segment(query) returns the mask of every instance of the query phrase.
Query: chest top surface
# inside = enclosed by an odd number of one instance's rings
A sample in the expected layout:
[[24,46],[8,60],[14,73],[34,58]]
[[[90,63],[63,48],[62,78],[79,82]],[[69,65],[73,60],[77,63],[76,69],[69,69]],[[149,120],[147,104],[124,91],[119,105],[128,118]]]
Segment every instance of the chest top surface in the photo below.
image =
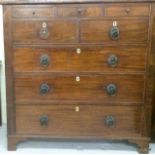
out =
[[108,3],[109,2],[113,2],[111,3],[116,2],[155,2],[155,0],[0,0],[0,4],[35,4],[39,3],[37,4],[45,3],[43,4],[48,3],[46,4],[53,3],[93,3],[104,2]]

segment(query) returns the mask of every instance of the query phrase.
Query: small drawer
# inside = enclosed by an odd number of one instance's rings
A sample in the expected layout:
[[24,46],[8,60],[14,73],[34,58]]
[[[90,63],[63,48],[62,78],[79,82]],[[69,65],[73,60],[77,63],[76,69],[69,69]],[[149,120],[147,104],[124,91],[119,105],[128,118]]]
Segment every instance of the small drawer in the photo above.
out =
[[150,8],[151,7],[147,4],[137,4],[139,5],[133,4],[123,4],[125,5],[119,4],[121,5],[110,5],[105,8],[106,16],[149,16]]
[[57,11],[58,17],[96,17],[103,16],[103,9],[101,7],[97,6],[81,6],[75,5],[77,6],[71,6],[61,7],[57,7]]
[[79,138],[83,137],[92,138],[98,138],[119,137],[140,136],[141,126],[141,108],[136,106],[132,107],[119,106],[115,107],[111,106],[103,106],[95,105],[97,106],[89,105],[90,106],[84,105],[75,105],[77,106],[71,105],[51,105],[53,106],[45,105],[37,106],[33,105],[29,106],[23,105],[22,106],[18,105],[16,108],[16,130],[17,134],[28,134],[49,135],[56,138],[60,137],[63,138]]
[[128,19],[130,18],[123,19],[119,18],[114,20],[110,19],[105,20],[101,19],[96,20],[90,19],[92,20],[81,20],[80,25],[80,40],[81,42],[92,43],[116,43],[142,43],[146,44],[148,40],[148,36],[149,20],[148,18],[144,19]]
[[29,20],[14,20],[12,24],[13,24],[13,42],[16,43],[24,43],[29,44],[38,43],[36,44],[45,43],[75,43],[77,40],[77,24],[75,20],[52,20],[48,21],[44,20],[35,20],[37,21]]
[[37,5],[37,7],[34,5],[25,5],[19,6],[21,5],[16,5],[14,6],[13,7],[13,14],[12,16],[16,18],[17,17],[25,18],[23,17],[28,18],[34,18],[38,17],[36,18],[49,17],[54,17],[54,7],[50,6],[46,7],[48,6],[44,6],[40,5],[39,8]]
[[56,75],[44,74],[45,75],[40,74],[36,75],[29,75],[17,74],[14,81],[15,91],[15,102],[19,104],[32,103],[37,103],[41,102],[48,103],[55,100],[60,101],[60,103],[70,100],[71,105],[77,101],[81,102],[84,104],[89,104],[93,102],[97,102],[100,104],[110,104],[115,105],[124,104],[128,104],[132,103],[137,104],[143,102],[144,86],[144,75],[113,75],[115,74],[107,75],[85,75],[79,74],[69,75],[57,74]]
[[14,55],[13,59],[14,69],[15,72],[37,72],[41,71],[46,72],[53,71],[74,71],[95,72],[110,73],[131,72],[135,72],[139,71],[140,72],[145,71],[145,67],[146,61],[145,62],[146,51],[147,51],[146,47],[130,47],[126,46],[116,47],[112,47],[92,46],[94,47],[80,46],[82,47],[76,46],[78,47],[71,47],[45,48],[41,47],[37,48],[15,48],[13,49]]

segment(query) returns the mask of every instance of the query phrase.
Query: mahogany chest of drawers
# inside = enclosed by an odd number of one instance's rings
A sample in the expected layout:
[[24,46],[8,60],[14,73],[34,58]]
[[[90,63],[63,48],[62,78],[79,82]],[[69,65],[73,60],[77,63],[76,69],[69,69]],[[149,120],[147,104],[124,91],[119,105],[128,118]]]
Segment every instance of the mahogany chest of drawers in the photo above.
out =
[[92,1],[64,1],[40,0],[36,1],[30,0],[2,0],[4,17],[5,52],[6,70],[7,102],[8,124],[8,150],[16,149],[16,145],[20,142],[30,139],[92,139],[125,140],[131,143],[137,144],[140,153],[146,153],[149,149],[151,118],[151,105],[153,86],[152,76],[154,68],[153,64],[155,55],[155,6],[153,1],[127,1],[123,0],[115,1],[108,0]]

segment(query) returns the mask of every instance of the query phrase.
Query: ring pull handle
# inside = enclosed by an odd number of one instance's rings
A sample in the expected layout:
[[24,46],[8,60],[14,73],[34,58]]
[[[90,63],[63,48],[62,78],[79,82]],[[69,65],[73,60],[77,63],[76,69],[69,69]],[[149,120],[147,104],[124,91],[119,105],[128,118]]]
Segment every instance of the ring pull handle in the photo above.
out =
[[48,93],[50,88],[48,84],[44,83],[42,85],[41,83],[40,89],[40,93],[44,95]]
[[119,39],[119,35],[120,33],[119,29],[117,25],[118,25],[117,22],[118,21],[113,21],[113,22],[110,32],[110,38],[113,40],[118,40]]
[[50,61],[50,59],[48,55],[44,54],[45,55],[41,55],[40,60],[40,65],[43,67],[47,67],[49,65]]
[[104,120],[104,121],[106,125],[106,126],[111,127],[113,127],[114,126],[116,122],[114,117],[112,116],[106,116]]
[[108,61],[108,65],[112,67],[116,67],[118,63],[118,57],[116,55],[112,54],[108,57],[107,63]]
[[49,122],[49,119],[47,115],[41,115],[40,118],[40,125],[43,126],[47,126]]
[[48,26],[46,22],[44,22],[43,21],[42,26],[40,30],[40,38],[44,40],[45,40],[49,37],[49,33]]
[[114,84],[108,84],[106,87],[106,91],[108,95],[112,95],[111,96],[116,94],[117,92],[117,86]]

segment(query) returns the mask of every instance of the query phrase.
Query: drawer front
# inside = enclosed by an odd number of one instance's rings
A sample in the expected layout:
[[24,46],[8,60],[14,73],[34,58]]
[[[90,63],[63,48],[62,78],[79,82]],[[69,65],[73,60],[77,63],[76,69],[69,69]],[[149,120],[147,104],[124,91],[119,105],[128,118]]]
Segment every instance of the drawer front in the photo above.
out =
[[[148,39],[148,23],[149,23],[148,19],[139,19],[135,20],[127,19],[110,20],[112,19],[106,20],[101,20],[81,20],[80,25],[80,41],[83,42],[106,43],[104,42],[117,43],[142,43],[146,44],[146,43]],[[116,29],[115,35],[114,33],[113,28]],[[110,33],[111,33],[113,37],[111,37]]]
[[75,43],[77,40],[77,26],[75,21],[73,20],[61,20],[45,21],[21,20],[14,20],[13,23],[13,42],[18,43],[30,43],[28,44],[37,43]]
[[14,71],[17,72],[26,72],[51,71],[83,71],[87,72],[87,71],[110,72],[118,72],[123,71],[121,72],[140,71],[144,71],[145,69],[145,64],[146,50],[148,50],[144,47],[127,47],[129,46],[123,47],[94,47],[80,47],[76,46],[79,48],[74,47],[60,48],[15,48],[14,51]]
[[[75,53],[75,49],[72,53],[71,51],[70,63],[69,67],[70,67],[72,71],[94,71],[112,73],[118,73],[123,72],[123,73],[135,71],[145,71],[146,60],[146,50],[148,50],[144,47],[82,47],[80,48],[78,48]],[[80,49],[80,53],[78,53],[78,50]]]
[[70,100],[72,105],[76,101],[88,104],[98,102],[102,104],[112,104],[116,105],[121,104],[129,104],[133,103],[137,104],[143,102],[144,80],[143,75],[105,75],[78,75],[56,75],[50,76],[48,73],[43,76],[27,75],[17,74],[15,81],[15,99],[16,103],[20,104],[27,103],[38,103],[43,100],[45,104],[55,100],[64,101]]
[[[141,43],[146,44],[148,39],[148,19],[126,20],[127,19],[122,20],[120,19],[116,21],[110,20],[112,19],[106,20],[101,20],[81,20],[80,23],[80,42],[83,43],[90,43],[88,42],[97,43],[103,43],[107,42],[112,43]],[[37,21],[13,20],[13,41],[16,43],[56,43],[77,43],[78,41],[78,29],[76,20],[64,20],[42,21]],[[116,25],[117,23],[117,30],[119,31],[118,38],[116,39],[111,38],[110,32],[111,33],[113,33],[112,29],[113,29],[114,21]]]
[[[75,106],[64,105],[60,105],[56,106],[57,105],[49,106],[28,106],[22,105],[24,106],[16,106],[16,132],[20,134],[34,134],[49,135],[55,137],[62,137],[60,138],[67,137],[67,138],[74,137],[84,137],[82,138],[91,137],[103,138],[106,137],[115,137],[136,136],[140,136],[141,113],[141,109],[138,107],[131,107],[119,106],[115,107],[111,106],[79,106],[75,107]],[[77,112],[77,107],[80,109]]]
[[103,16],[104,9],[98,5],[62,5],[41,5],[38,7],[37,7],[33,5],[17,5],[13,6],[13,17],[16,18],[30,18],[28,17],[35,18],[40,18],[44,17],[48,18],[55,17],[98,17]]
[[137,4],[139,5],[133,4],[111,4],[113,5],[109,5],[105,8],[105,12],[106,16],[116,16],[114,17],[119,16],[149,16],[150,8],[151,7],[147,4]]
[[16,5],[14,6],[13,7],[12,14],[13,18],[21,18],[19,17],[24,18],[24,17],[29,18],[37,18],[50,17],[54,17],[54,7],[49,5],[47,6],[45,6],[41,5],[36,7],[36,5]]
[[42,71],[67,71],[68,69],[69,55],[69,51],[72,49],[66,48],[15,48],[14,51],[14,71],[17,72],[26,72],[31,71],[35,72]]
[[149,16],[150,8],[149,4],[144,4],[142,3],[137,5],[132,3],[127,3],[123,4],[86,4],[80,5],[76,4],[76,5],[71,4],[65,5],[39,5],[39,7],[37,7],[34,5],[14,5],[13,8],[12,12],[13,18],[40,18],[44,17],[48,18],[55,17],[78,17],[83,18],[88,17],[101,17],[106,16],[111,17],[115,16],[122,17],[131,16],[135,17],[140,16],[145,17]]
[[82,6],[78,5],[74,6],[76,5],[68,5],[66,6],[62,6],[64,7],[59,6],[57,9],[57,13],[58,17],[98,17],[103,16],[103,8],[95,5],[88,6],[84,5]]

